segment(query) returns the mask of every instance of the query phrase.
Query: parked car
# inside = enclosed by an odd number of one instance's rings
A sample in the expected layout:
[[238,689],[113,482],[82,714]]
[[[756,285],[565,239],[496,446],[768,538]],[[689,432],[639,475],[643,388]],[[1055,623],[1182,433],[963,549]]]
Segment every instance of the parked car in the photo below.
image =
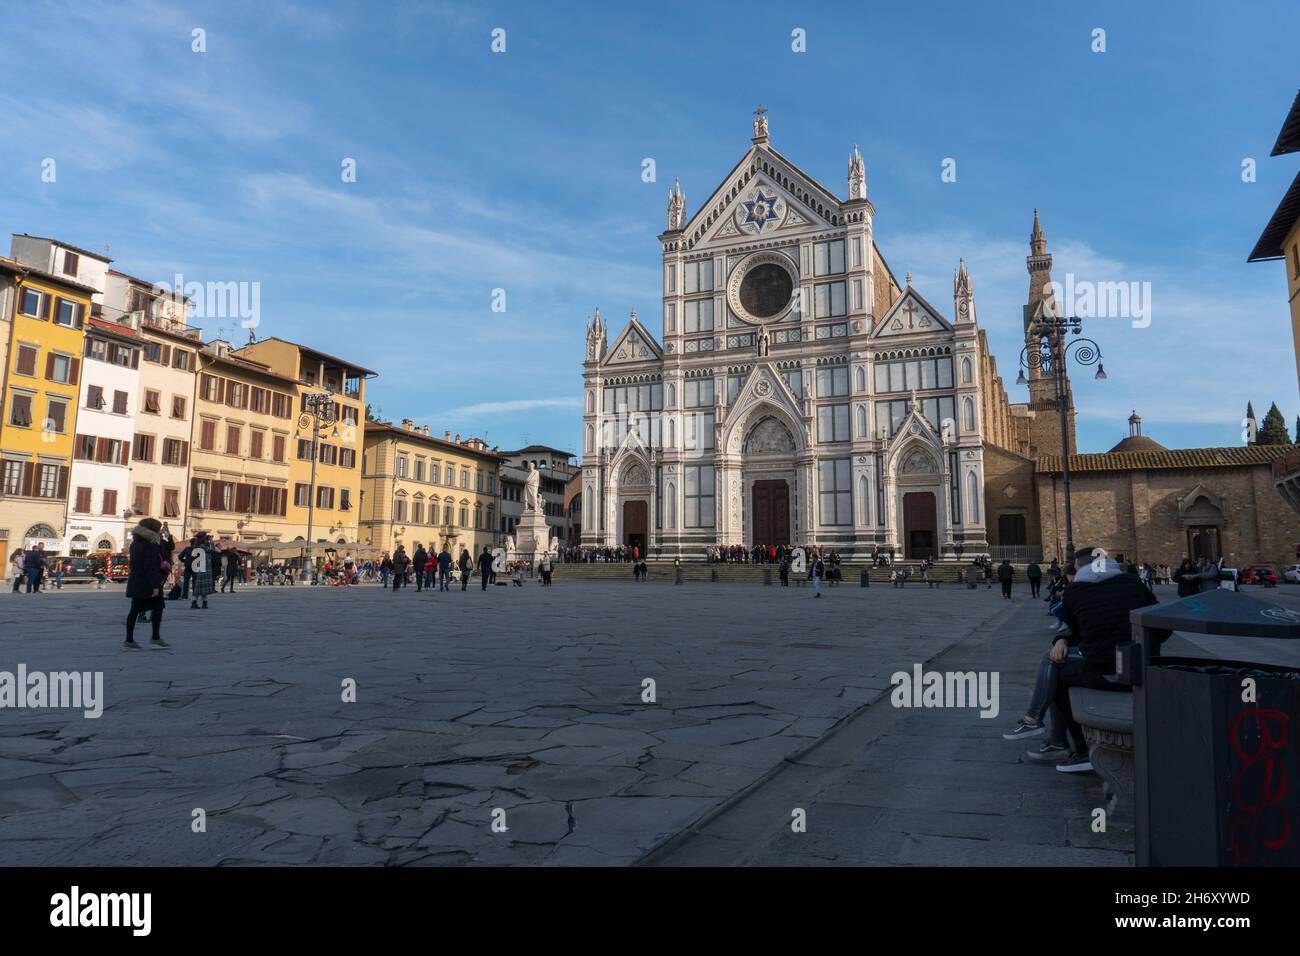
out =
[[85,557],[69,557],[59,559],[63,582],[67,583],[79,581],[96,581],[99,577],[99,570],[96,564],[92,559]]
[[1278,582],[1278,578],[1271,566],[1263,565],[1253,565],[1245,568],[1241,579],[1243,583],[1261,585],[1267,587],[1275,587]]
[[1295,583],[1300,584],[1300,564],[1293,564],[1285,568],[1282,575],[1284,580],[1290,583]]
[[92,558],[108,581],[126,581],[129,575],[129,555],[104,552],[97,552]]

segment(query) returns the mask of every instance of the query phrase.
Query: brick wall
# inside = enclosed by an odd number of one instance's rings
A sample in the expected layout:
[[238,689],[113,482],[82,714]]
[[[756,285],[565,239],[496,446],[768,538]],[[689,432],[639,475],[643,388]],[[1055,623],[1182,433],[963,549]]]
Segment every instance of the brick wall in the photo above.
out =
[[[1274,489],[1268,464],[1219,468],[1080,472],[1070,476],[1075,547],[1100,547],[1130,559],[1175,564],[1188,554],[1187,528],[1213,519],[1182,516],[1179,505],[1198,486],[1218,505],[1221,500],[1220,550],[1229,564],[1237,566],[1258,562],[1278,565],[1294,563],[1300,540],[1300,517]],[[1064,510],[1061,474],[1040,473],[1035,477],[1044,555],[1049,558],[1061,553],[1064,536]],[[1214,513],[1203,503],[1198,510]]]

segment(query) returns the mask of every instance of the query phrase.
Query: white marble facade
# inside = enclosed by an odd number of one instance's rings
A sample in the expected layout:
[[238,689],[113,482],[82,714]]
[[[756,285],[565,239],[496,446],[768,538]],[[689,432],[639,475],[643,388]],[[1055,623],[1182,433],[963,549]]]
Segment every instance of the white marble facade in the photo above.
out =
[[897,283],[875,245],[864,165],[856,146],[849,159],[848,199],[837,198],[770,146],[766,117],[759,113],[750,150],[689,220],[680,185],[669,191],[668,230],[660,235],[663,261],[662,336],[655,337],[634,313],[612,342],[600,311],[588,322],[584,368],[583,544],[595,546],[639,545],[653,556],[698,559],[713,545],[797,544],[830,548],[860,559],[892,550],[896,557],[945,559],[987,553],[983,508],[983,451],[976,314],[969,276],[962,265],[954,280],[953,314],[945,316],[910,285]]

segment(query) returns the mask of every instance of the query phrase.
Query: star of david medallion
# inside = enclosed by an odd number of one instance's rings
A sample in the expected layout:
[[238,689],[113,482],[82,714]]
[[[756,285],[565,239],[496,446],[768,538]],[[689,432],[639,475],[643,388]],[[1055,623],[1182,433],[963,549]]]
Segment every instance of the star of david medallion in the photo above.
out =
[[777,219],[776,206],[778,199],[775,195],[767,197],[760,188],[752,201],[742,202],[746,210],[746,216],[741,222],[746,225],[753,225],[755,232],[761,232],[766,223]]

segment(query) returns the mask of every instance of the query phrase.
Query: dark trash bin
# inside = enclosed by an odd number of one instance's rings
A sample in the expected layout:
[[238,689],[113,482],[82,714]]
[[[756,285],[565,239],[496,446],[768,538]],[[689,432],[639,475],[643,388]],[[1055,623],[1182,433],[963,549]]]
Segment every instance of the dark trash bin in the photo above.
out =
[[1137,863],[1142,866],[1300,866],[1300,669],[1208,657],[1162,656],[1160,647],[1172,631],[1247,638],[1300,639],[1300,612],[1221,588],[1131,612],[1134,642],[1117,648],[1118,678],[1133,687]]
[[868,568],[863,568],[860,573],[860,587],[870,587],[870,574]]

